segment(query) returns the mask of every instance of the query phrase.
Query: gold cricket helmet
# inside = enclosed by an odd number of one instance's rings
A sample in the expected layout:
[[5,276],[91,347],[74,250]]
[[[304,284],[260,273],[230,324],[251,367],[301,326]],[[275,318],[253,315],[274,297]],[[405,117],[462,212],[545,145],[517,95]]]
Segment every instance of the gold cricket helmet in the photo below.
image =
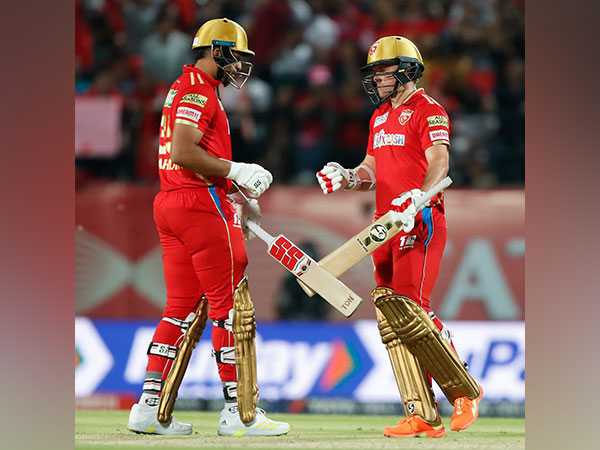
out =
[[[367,64],[361,68],[362,82],[364,89],[373,103],[380,104],[395,94],[399,86],[411,81],[416,81],[421,77],[425,69],[422,57],[418,49],[414,43],[405,37],[399,36],[387,36],[379,39],[371,45],[368,51],[367,58]],[[374,78],[376,66],[398,65],[397,71],[393,73],[396,82],[394,90],[383,98],[379,96]]]
[[219,69],[218,78],[226,85],[230,83],[238,89],[242,87],[250,75],[253,66],[252,61],[255,53],[248,48],[248,40],[246,32],[243,27],[233,20],[227,18],[211,19],[204,23],[197,31],[192,44],[192,49],[208,48],[215,49],[219,49],[219,52],[211,52]]

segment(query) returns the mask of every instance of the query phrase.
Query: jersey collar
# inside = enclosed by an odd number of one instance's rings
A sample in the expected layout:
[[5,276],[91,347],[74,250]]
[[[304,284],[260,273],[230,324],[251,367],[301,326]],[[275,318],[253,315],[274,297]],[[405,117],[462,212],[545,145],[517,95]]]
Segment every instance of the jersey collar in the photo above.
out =
[[421,95],[424,93],[424,88],[418,88],[409,95],[401,104],[401,106],[404,105],[408,105],[413,102]]
[[190,73],[194,77],[197,82],[201,84],[205,83],[205,82],[211,86],[215,87],[219,85],[220,81],[215,79],[205,72],[190,64],[183,66],[183,73]]

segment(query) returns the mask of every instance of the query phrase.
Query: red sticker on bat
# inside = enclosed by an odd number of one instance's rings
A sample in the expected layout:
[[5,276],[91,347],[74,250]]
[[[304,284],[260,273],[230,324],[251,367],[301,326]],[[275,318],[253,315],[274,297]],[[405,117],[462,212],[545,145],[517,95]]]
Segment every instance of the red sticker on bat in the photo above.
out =
[[283,235],[279,235],[269,248],[269,254],[297,276],[301,276],[307,269],[311,262],[310,258]]

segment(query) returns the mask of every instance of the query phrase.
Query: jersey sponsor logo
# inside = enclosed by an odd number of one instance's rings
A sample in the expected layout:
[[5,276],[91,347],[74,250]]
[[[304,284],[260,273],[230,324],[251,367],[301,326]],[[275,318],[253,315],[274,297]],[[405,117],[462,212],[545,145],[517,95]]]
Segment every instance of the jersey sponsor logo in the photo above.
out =
[[373,142],[373,148],[376,149],[385,146],[404,146],[405,140],[405,134],[391,134],[393,133],[386,134],[384,130],[381,130],[374,135]]
[[184,107],[180,106],[179,108],[178,106],[176,113],[176,117],[181,118],[185,118],[190,119],[197,122],[200,118],[201,116],[201,112],[196,110],[192,108]]
[[374,128],[379,126],[386,122],[389,114],[389,112],[385,112],[387,113],[380,115],[375,118],[373,126]]
[[175,97],[177,93],[177,90],[175,89],[170,89],[166,97],[164,105],[166,107],[170,107],[172,104]]
[[433,115],[435,116],[431,116],[427,117],[427,120],[429,127],[442,126],[448,128],[449,126],[448,118],[442,115]]
[[431,140],[431,141],[442,140],[449,141],[449,132],[446,130],[435,130],[429,132],[429,136]]
[[403,110],[399,116],[398,120],[401,125],[405,125],[408,122],[412,115],[414,111],[412,110]]
[[188,103],[196,105],[202,108],[204,108],[207,102],[207,97],[199,94],[194,93],[191,93],[184,95],[181,100],[181,103]]

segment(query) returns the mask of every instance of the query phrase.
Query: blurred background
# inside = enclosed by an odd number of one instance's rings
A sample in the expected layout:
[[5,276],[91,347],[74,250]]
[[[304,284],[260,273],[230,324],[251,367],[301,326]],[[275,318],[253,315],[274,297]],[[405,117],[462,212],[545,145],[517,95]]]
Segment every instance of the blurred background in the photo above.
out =
[[[325,198],[317,186],[314,173],[330,160],[354,167],[364,156],[372,106],[361,87],[359,69],[364,64],[368,47],[380,36],[395,34],[413,39],[423,54],[426,70],[419,85],[445,106],[452,120],[451,175],[455,183],[446,195],[449,238],[440,276],[433,297],[434,310],[450,325],[459,351],[486,388],[486,400],[481,406],[482,415],[524,415],[524,0],[382,0],[378,1],[304,0],[209,1],[200,0],[77,0],[75,45],[76,191],[76,394],[80,408],[127,408],[139,394],[144,374],[147,347],[165,299],[159,244],[152,220],[152,198],[158,190],[157,163],[158,131],[165,94],[184,64],[193,63],[190,50],[193,34],[205,20],[227,16],[245,26],[256,59],[252,77],[241,91],[221,87],[221,96],[230,121],[234,160],[260,163],[274,174],[275,184],[261,199],[266,230],[285,234],[318,260],[369,223],[373,208],[373,193],[341,193]],[[266,254],[264,244],[256,239],[248,243],[250,283],[259,322],[257,345],[262,402],[272,410],[299,412],[400,413],[401,406],[385,350],[380,342],[368,293],[374,286],[369,258],[363,261],[342,278],[366,300],[350,320],[345,320],[320,299],[308,300],[294,280]],[[220,409],[221,390],[206,329],[183,384],[178,408]]]

